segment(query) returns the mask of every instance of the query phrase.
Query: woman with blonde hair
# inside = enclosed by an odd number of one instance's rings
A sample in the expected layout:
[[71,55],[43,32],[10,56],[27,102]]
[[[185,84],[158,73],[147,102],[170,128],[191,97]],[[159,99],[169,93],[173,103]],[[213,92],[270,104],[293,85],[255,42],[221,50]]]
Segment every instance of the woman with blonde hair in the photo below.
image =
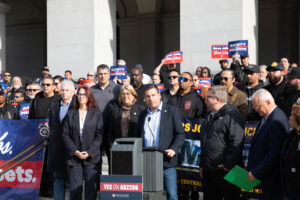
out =
[[297,102],[293,105],[291,115],[289,119],[289,124],[292,129],[289,134],[284,143],[282,152],[281,157],[281,165],[282,171],[283,177],[282,175],[286,195],[289,200],[300,200],[300,188],[299,184],[300,176],[300,98],[298,98]]

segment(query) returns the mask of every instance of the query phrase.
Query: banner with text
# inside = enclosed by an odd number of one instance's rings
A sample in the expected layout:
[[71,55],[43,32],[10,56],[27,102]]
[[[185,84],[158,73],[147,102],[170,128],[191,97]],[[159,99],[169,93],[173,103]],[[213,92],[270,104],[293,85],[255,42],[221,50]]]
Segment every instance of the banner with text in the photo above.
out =
[[113,80],[116,76],[119,79],[126,79],[127,77],[127,67],[124,65],[119,65],[117,66],[111,66],[110,69],[110,79]]
[[[202,188],[201,180],[199,174],[199,169],[201,150],[200,136],[201,132],[201,126],[203,119],[182,118],[182,125],[186,134],[186,139],[179,152],[179,164],[177,168],[177,172],[178,186],[179,193],[189,193],[188,191],[195,189],[201,192]],[[246,167],[248,160],[249,151],[252,139],[255,134],[256,127],[258,123],[253,121],[245,124],[245,133],[244,142],[243,155],[244,167]],[[243,196],[251,198],[260,198],[263,191],[259,188],[255,188],[249,192],[242,191]]]
[[[43,150],[41,150],[27,160],[8,171],[0,177],[0,199],[12,199],[33,200],[37,200],[39,195],[43,161]],[[1,165],[29,147],[41,140],[46,135],[49,133],[49,129],[48,122],[44,120],[8,120],[0,119],[0,165]],[[0,171],[4,170],[9,166],[4,166]],[[10,164],[15,164],[20,158]],[[37,146],[32,151],[38,148]]]
[[166,55],[165,58],[164,64],[180,63],[183,62],[183,52],[181,51],[173,51],[175,52],[171,52]]
[[211,58],[229,58],[228,53],[228,45],[226,44],[222,45],[212,45],[211,54]]
[[230,57],[236,53],[238,53],[240,55],[248,55],[248,40],[239,40],[235,41],[232,41],[228,42],[228,46],[229,50],[228,55]]

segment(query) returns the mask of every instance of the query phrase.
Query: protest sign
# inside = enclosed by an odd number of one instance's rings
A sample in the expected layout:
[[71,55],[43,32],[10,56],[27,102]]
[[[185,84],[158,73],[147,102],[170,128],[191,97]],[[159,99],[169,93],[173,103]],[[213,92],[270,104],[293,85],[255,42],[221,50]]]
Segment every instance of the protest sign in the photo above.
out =
[[229,58],[228,55],[228,45],[226,44],[222,44],[224,45],[212,45],[211,52],[211,58]]
[[166,55],[165,58],[164,64],[180,63],[183,62],[183,52],[181,51],[173,51],[175,52],[171,52]]
[[29,114],[29,109],[31,104],[29,103],[25,104],[21,104],[20,106],[19,115],[20,113],[20,118],[23,119],[27,119],[27,118]]
[[[43,150],[41,150],[27,160],[8,171],[0,177],[0,199],[11,199],[34,200],[38,200],[41,179],[43,160]],[[0,166],[30,146],[41,140],[49,131],[48,123],[44,120],[8,120],[0,119]],[[4,166],[0,171],[4,170],[9,166]],[[20,158],[16,159],[18,160],[12,162],[11,164],[15,164]]]
[[201,86],[208,89],[209,88],[211,87],[211,78],[199,78],[199,86]]
[[4,84],[5,82],[3,74],[0,74],[0,84]]
[[164,84],[155,84],[158,88],[160,93],[162,93],[164,90]]
[[132,175],[101,175],[100,178],[100,199],[105,200],[116,199],[116,200],[120,199],[124,199],[139,200],[143,199],[143,185],[142,176]]
[[232,41],[228,42],[228,49],[229,47],[228,56],[230,57],[236,53],[238,53],[240,55],[248,55],[248,40],[239,40],[235,41]]
[[85,87],[89,87],[89,88],[95,85],[94,79],[90,80],[80,80],[80,83],[76,86],[80,87],[85,86]]
[[197,94],[201,96],[202,94],[202,88],[200,87],[193,87],[193,88],[197,93]]
[[119,79],[126,79],[127,77],[127,67],[124,65],[117,65],[119,66],[114,66],[110,67],[110,79],[113,80],[116,76]]

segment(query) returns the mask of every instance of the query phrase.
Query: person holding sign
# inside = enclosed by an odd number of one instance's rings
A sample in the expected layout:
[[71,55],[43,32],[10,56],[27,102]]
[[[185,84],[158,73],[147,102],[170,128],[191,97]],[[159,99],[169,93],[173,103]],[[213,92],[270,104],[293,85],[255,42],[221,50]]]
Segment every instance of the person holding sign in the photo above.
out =
[[171,87],[168,81],[169,74],[171,71],[176,69],[176,63],[171,63],[166,66],[164,66],[165,64],[165,59],[162,59],[161,63],[155,68],[153,73],[159,75],[161,79],[161,81],[164,85],[166,89],[170,88]]
[[100,151],[100,146],[102,141],[103,125],[102,115],[90,90],[88,87],[81,87],[77,93],[77,97],[75,100],[74,110],[69,110],[63,122],[62,134],[66,150],[67,169],[70,193],[70,199],[75,200],[82,200],[82,181],[85,180],[85,199],[90,200],[96,200],[97,184],[99,180],[99,168],[101,154]]
[[263,196],[263,200],[282,200],[283,198],[282,187],[280,175],[280,153],[283,146],[283,143],[289,131],[289,127],[288,120],[284,113],[280,108],[276,106],[274,99],[268,91],[264,89],[258,89],[252,96],[252,103],[254,108],[262,118],[259,123],[254,136],[252,140],[249,155],[247,169],[249,171],[247,177],[250,181],[253,180],[258,179],[262,182]]
[[238,200],[240,192],[239,188],[224,180],[223,178],[229,170],[236,165],[240,165],[242,162],[242,154],[244,134],[244,126],[245,122],[239,111],[233,106],[227,103],[227,88],[224,86],[214,86],[209,89],[207,97],[207,105],[211,113],[207,116],[202,124],[200,138],[202,151],[200,155],[200,176],[202,179],[204,196],[204,200],[219,200],[223,198],[226,200]]

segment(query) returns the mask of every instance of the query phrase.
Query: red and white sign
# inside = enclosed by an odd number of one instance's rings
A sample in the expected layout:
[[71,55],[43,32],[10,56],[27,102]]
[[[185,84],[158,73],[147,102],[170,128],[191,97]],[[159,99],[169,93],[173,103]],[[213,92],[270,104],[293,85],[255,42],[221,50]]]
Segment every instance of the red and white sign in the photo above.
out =
[[166,55],[165,58],[164,64],[180,63],[183,62],[183,52],[181,51],[173,51],[175,52],[171,52]]

